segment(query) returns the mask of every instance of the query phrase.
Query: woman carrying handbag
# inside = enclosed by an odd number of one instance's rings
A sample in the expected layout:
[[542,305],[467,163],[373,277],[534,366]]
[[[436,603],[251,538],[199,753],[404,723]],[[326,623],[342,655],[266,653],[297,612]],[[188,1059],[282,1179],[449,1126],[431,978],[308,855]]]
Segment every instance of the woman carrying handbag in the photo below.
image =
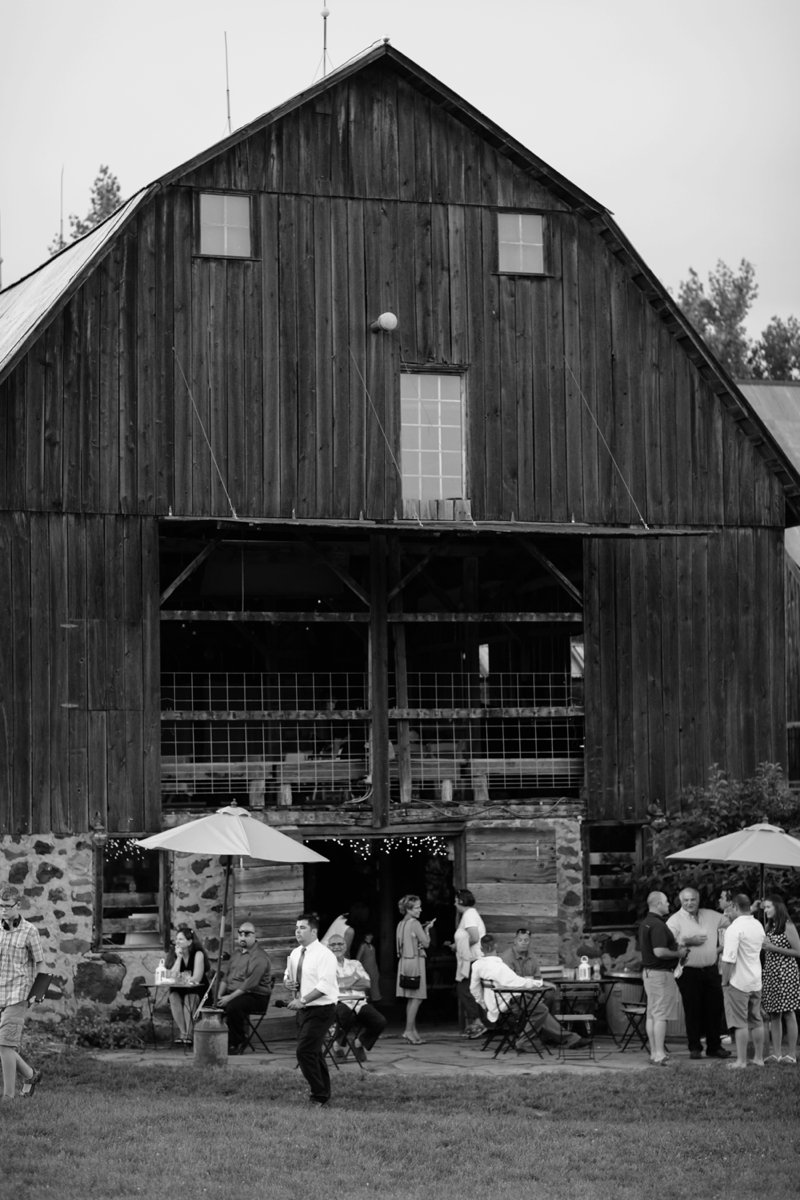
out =
[[401,1036],[411,1045],[424,1044],[416,1027],[416,1018],[421,1002],[427,997],[425,953],[430,943],[429,931],[434,922],[435,918],[423,925],[419,921],[422,908],[421,897],[414,895],[405,895],[398,904],[402,919],[397,927],[396,938],[398,965],[396,996],[407,1000],[405,1029]]

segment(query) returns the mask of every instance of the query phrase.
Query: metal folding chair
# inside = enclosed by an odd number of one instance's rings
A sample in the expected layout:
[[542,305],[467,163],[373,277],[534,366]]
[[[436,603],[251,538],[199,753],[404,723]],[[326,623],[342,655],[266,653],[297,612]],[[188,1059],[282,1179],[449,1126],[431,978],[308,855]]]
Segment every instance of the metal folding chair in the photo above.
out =
[[[356,1053],[354,1043],[355,1033],[346,1033],[337,1017],[328,1030],[323,1043],[323,1053],[338,1070],[341,1064],[351,1060],[357,1062],[360,1069],[364,1070],[363,1063]],[[336,1046],[341,1043],[344,1045],[344,1053],[339,1056],[336,1052]]]
[[638,1038],[640,1044],[639,1049],[647,1050],[647,1039],[645,1030],[647,1007],[646,1003],[622,1002],[621,1009],[626,1018],[626,1028],[619,1042],[619,1052],[624,1052],[633,1040]]
[[256,1042],[268,1053],[272,1053],[269,1046],[260,1033],[260,1027],[267,1014],[268,1004],[263,1011],[256,1011],[245,1015],[245,1038],[241,1047],[241,1054],[245,1053],[249,1049],[256,1053]]

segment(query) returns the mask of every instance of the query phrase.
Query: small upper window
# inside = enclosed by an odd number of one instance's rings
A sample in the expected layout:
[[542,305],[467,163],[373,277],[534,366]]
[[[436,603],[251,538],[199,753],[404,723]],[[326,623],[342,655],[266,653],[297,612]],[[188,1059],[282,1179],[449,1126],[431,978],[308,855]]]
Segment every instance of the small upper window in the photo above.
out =
[[498,269],[502,273],[542,274],[544,270],[543,219],[540,214],[520,213],[498,213]]
[[213,256],[251,257],[251,204],[249,196],[210,193],[200,195],[200,254]]

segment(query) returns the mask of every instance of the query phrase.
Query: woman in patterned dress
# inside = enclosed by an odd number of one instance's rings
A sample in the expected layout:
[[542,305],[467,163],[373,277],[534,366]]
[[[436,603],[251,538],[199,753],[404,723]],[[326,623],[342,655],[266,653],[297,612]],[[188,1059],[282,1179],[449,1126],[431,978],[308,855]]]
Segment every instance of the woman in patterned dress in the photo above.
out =
[[[796,1064],[798,1031],[796,1011],[800,1006],[800,973],[797,960],[800,955],[800,935],[790,918],[784,900],[772,894],[764,900],[765,927],[768,939],[765,943],[765,956],[762,981],[762,1009],[770,1024],[772,1052],[764,1061],[789,1064]],[[785,1023],[787,1053],[782,1055],[783,1028]]]

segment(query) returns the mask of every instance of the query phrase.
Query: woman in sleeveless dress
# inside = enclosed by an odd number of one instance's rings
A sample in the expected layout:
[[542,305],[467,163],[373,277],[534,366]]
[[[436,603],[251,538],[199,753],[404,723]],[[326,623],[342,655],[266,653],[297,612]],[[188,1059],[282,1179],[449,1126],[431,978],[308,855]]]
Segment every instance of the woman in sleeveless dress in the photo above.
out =
[[[800,953],[800,935],[790,918],[784,900],[772,894],[764,900],[765,927],[767,938],[762,976],[762,1009],[770,1024],[772,1052],[764,1061],[792,1065],[796,1064],[798,1031],[796,1011],[800,1006],[800,971],[797,964]],[[786,1040],[786,1055],[782,1054],[784,1025]]]
[[[429,931],[433,920],[421,925],[420,919],[422,904],[420,897],[415,895],[405,895],[398,904],[402,919],[397,927],[396,938],[398,961],[396,996],[407,1000],[405,1029],[401,1037],[412,1045],[424,1044],[416,1026],[416,1017],[421,1003],[427,996],[426,984],[425,953],[430,943]],[[420,976],[419,988],[411,990],[400,987],[400,975],[410,973],[411,966]]]

